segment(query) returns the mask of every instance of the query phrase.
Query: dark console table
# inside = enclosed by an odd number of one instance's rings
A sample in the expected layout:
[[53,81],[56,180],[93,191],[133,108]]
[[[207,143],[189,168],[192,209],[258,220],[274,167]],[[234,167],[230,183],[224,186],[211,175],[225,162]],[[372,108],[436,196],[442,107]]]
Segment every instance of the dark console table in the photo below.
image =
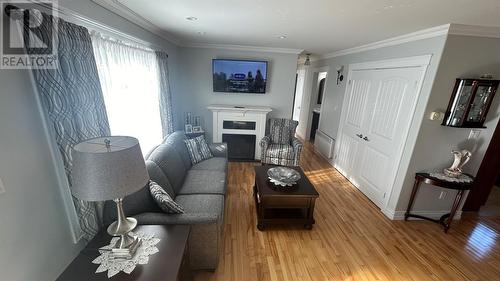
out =
[[72,262],[58,278],[59,281],[86,281],[90,280],[97,281],[111,281],[115,280],[126,281],[186,281],[192,279],[189,267],[187,241],[189,233],[189,226],[181,225],[142,225],[137,227],[134,231],[138,231],[152,233],[157,237],[161,239],[157,246],[160,251],[149,257],[149,263],[144,265],[139,265],[129,274],[121,272],[108,279],[106,272],[96,273],[95,272],[99,265],[91,263],[99,254],[97,249],[108,244],[111,238],[104,229],[97,234]]
[[[405,221],[410,217],[414,217],[431,221],[441,224],[444,228],[444,232],[447,233],[451,225],[454,216],[462,200],[464,191],[471,189],[473,185],[473,181],[465,183],[466,182],[454,182],[436,178],[431,176],[429,173],[420,173],[416,173],[415,180],[409,203],[405,215]],[[435,219],[415,214],[411,214],[411,210],[418,190],[422,182],[433,186],[456,190],[458,191],[451,209],[450,213],[444,215],[439,219]],[[465,174],[473,179],[475,178],[470,175]]]
[[300,167],[290,167],[300,172],[301,178],[293,187],[280,187],[275,185],[269,181],[267,174],[268,169],[275,166],[255,166],[255,176],[254,197],[256,205],[257,217],[257,228],[262,231],[267,225],[276,224],[301,224],[307,229],[312,229],[312,226],[315,222],[313,216],[315,201],[319,194],[304,173]]

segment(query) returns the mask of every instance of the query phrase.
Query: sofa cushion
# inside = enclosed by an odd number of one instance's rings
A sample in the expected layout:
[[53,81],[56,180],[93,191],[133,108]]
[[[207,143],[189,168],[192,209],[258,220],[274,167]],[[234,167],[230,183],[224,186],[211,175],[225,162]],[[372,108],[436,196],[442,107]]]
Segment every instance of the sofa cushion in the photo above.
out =
[[174,145],[168,143],[164,143],[156,148],[147,159],[156,163],[166,176],[172,187],[176,195],[181,188],[187,172],[187,170],[179,154],[178,154]]
[[212,158],[213,156],[207,144],[203,135],[190,139],[184,140],[186,146],[189,153],[189,154],[192,164],[195,164],[207,159]]
[[192,194],[190,195],[179,195],[175,200],[179,205],[183,206],[186,214],[203,214],[216,215],[220,218],[222,216],[224,204],[224,196],[215,194]]
[[222,219],[224,208],[224,195],[202,194],[195,194],[193,195],[181,195],[177,196],[175,201],[184,208],[185,213],[181,214],[168,214],[161,212],[142,213],[134,216],[138,221],[139,224],[205,224],[216,223]]
[[146,160],[146,167],[148,171],[151,180],[155,182],[159,185],[168,193],[170,197],[174,199],[176,195],[167,177],[160,167],[154,162],[149,160]]
[[224,171],[224,173],[227,169],[227,159],[222,157],[214,157],[209,159],[208,159],[196,164],[192,166],[192,170],[205,170]]
[[219,219],[219,216],[214,214],[192,213],[188,214],[187,213],[179,214],[169,214],[162,212],[149,212],[147,213],[143,213],[133,216],[137,220],[139,225],[179,225],[212,224],[217,223]]
[[159,207],[165,212],[171,214],[175,214],[184,213],[184,209],[172,199],[172,197],[159,185],[155,182],[154,181],[150,181],[149,186],[150,192],[153,198]]
[[[162,212],[151,195],[149,188],[149,182],[145,187],[138,191],[125,197],[123,200],[123,207],[124,211],[127,216],[132,216],[146,212]],[[107,200],[104,205],[103,216],[103,223],[107,225],[113,222],[117,219],[116,203],[111,200]]]
[[178,195],[195,194],[219,194],[224,195],[226,192],[226,176],[225,172],[221,171],[203,170],[190,170],[187,175],[184,183]]
[[178,153],[184,165],[187,170],[191,168],[191,160],[189,154],[189,153],[184,142],[185,139],[187,139],[183,131],[177,131],[172,133],[165,138],[163,142],[164,144],[168,144],[174,147],[176,152]]

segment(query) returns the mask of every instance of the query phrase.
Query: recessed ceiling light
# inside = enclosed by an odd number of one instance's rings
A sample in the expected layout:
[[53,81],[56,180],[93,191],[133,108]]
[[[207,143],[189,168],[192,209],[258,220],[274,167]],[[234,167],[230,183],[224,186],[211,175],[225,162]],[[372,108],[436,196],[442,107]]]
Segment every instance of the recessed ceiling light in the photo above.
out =
[[286,35],[282,35],[277,38],[281,39],[285,39],[288,37]]
[[193,21],[199,20],[197,19],[199,18],[192,16],[188,16],[190,17],[186,17],[186,20]]

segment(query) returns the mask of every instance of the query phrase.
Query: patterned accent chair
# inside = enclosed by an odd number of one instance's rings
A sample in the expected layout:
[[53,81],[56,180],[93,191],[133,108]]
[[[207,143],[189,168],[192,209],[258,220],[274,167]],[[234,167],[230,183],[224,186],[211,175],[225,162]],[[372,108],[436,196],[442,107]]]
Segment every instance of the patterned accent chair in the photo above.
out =
[[299,166],[300,156],[303,146],[303,145],[295,136],[295,132],[298,125],[298,121],[286,119],[268,119],[267,134],[260,142],[261,152],[261,160],[262,164],[269,164],[285,166]]

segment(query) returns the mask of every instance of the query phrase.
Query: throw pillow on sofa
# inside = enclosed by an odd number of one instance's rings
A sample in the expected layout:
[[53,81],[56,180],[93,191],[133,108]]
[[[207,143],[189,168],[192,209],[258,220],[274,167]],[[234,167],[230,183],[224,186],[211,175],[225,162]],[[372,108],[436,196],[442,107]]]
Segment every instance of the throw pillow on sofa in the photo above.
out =
[[207,159],[212,158],[213,156],[207,144],[203,135],[192,139],[188,139],[184,140],[190,156],[192,164],[195,164]]
[[172,199],[168,193],[159,185],[155,182],[154,181],[150,181],[149,186],[150,192],[153,198],[156,202],[159,207],[165,212],[171,214],[177,214],[184,213],[184,209]]

